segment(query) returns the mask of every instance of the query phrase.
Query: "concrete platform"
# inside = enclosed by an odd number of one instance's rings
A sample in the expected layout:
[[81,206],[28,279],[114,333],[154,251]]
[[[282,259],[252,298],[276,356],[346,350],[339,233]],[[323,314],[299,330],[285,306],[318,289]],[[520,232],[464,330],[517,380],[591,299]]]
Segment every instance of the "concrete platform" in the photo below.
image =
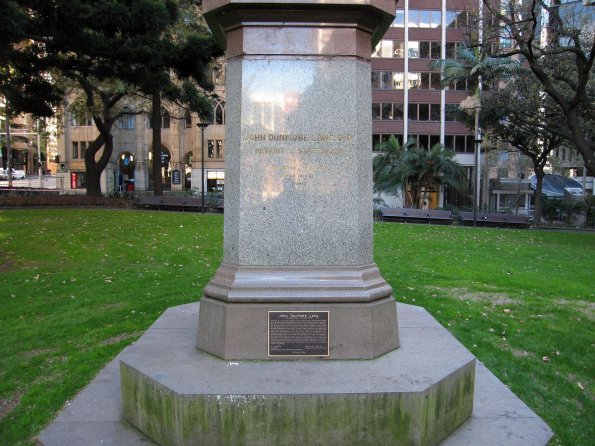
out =
[[[145,334],[136,344],[127,348],[104,369],[100,373],[93,382],[78,395],[39,436],[41,443],[46,446],[93,445],[149,445],[155,444],[121,419],[121,412],[119,362],[122,357],[142,352],[143,345],[168,331],[183,339],[187,337],[194,342],[196,331],[198,304],[190,304],[169,309]],[[544,446],[553,435],[548,426],[481,364],[477,362],[473,413],[471,418],[441,444],[448,446],[469,445]],[[434,320],[421,308],[407,305],[399,304],[398,309],[400,334],[402,347],[414,342],[418,345],[422,339],[451,339],[452,335]],[[246,367],[260,367],[263,361],[226,361],[210,358],[234,373],[246,371]],[[356,362],[365,365],[366,361],[334,361],[325,363],[339,373],[347,362]],[[283,376],[277,376],[277,382],[260,381],[266,389],[287,385]],[[336,382],[339,391],[346,385],[339,378]],[[400,377],[397,370],[390,381],[398,381]],[[296,367],[296,362],[286,362],[287,366]],[[421,370],[419,381],[423,381],[425,372]],[[422,328],[419,321],[425,321]]]

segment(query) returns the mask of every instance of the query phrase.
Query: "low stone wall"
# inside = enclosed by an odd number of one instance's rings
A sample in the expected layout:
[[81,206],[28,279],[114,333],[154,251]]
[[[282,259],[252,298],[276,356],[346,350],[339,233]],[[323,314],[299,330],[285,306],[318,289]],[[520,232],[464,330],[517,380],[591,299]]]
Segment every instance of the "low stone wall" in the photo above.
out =
[[0,190],[0,207],[34,207],[38,206],[55,207],[85,207],[89,206],[96,207],[135,208],[133,198],[121,197],[95,197],[83,195],[60,195],[58,191],[36,190],[21,190]]

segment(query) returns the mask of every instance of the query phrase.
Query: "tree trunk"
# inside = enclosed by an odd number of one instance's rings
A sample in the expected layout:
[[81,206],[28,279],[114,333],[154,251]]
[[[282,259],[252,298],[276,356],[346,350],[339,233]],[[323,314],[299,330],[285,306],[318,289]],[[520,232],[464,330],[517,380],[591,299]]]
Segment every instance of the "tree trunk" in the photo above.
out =
[[589,171],[590,175],[595,175],[595,149],[593,143],[590,144],[581,127],[577,116],[575,110],[570,110],[572,111],[566,114],[567,122],[573,136],[576,150],[580,153],[583,158],[585,167]]
[[[109,131],[106,138],[101,134],[90,144],[85,153],[85,160],[86,180],[87,184],[86,188],[87,192],[87,196],[102,196],[100,181],[101,175],[107,164],[111,156],[113,149],[113,139]],[[96,155],[103,146],[103,152],[99,161],[96,161]]]
[[91,165],[86,167],[86,184],[87,196],[102,196],[101,190],[100,179],[101,175],[101,171],[97,169],[95,165]]
[[420,194],[418,187],[414,186],[411,186],[411,202],[412,200],[411,207],[415,209],[419,208],[419,192]]
[[540,224],[542,220],[542,199],[543,179],[545,174],[543,171],[543,169],[536,165],[535,168],[536,181],[535,198],[535,204],[533,218],[536,224]]
[[161,99],[159,91],[155,91],[152,96],[152,141],[153,141],[152,145],[153,167],[152,165],[154,196],[163,196],[163,191],[161,169],[162,168],[161,151]]
[[[124,93],[118,93],[111,95],[107,92],[104,92],[93,86],[87,78],[79,76],[78,81],[85,93],[86,97],[86,104],[92,112],[95,125],[100,135],[90,144],[85,153],[85,167],[87,178],[87,196],[102,196],[100,182],[101,174],[109,162],[113,151],[113,137],[111,134],[112,127],[117,117],[112,116],[111,110],[124,95]],[[94,109],[96,92],[101,100],[101,113]],[[98,161],[96,155],[103,146],[103,151]]]

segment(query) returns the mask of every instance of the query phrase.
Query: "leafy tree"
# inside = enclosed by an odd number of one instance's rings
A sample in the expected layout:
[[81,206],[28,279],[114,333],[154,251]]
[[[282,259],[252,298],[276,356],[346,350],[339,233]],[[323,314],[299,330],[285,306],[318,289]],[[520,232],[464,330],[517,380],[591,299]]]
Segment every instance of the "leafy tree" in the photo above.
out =
[[510,48],[501,54],[504,57],[518,56],[541,85],[542,89],[553,101],[559,109],[563,118],[562,125],[559,129],[559,135],[572,143],[583,157],[586,168],[595,176],[595,142],[593,138],[593,126],[595,115],[593,97],[594,81],[593,66],[595,59],[595,34],[591,17],[587,10],[573,15],[563,8],[558,1],[547,2],[543,0],[511,0],[506,2],[505,7],[501,9],[499,4],[483,0],[483,4],[502,25],[500,29],[500,39],[511,43]]
[[454,153],[447,150],[440,144],[436,144],[429,149],[416,147],[414,141],[410,140],[402,147],[396,137],[392,136],[377,148],[382,152],[374,158],[373,165],[374,191],[383,193],[398,194],[400,189],[404,189],[407,194],[407,202],[416,209],[429,192],[439,190],[442,185],[448,185],[460,190],[463,184],[462,168],[454,159]]
[[47,76],[40,74],[46,72],[48,66],[43,59],[43,47],[30,39],[30,17],[20,1],[7,0],[0,2],[0,27],[2,34],[0,41],[0,93],[10,105],[11,113],[17,115],[24,112],[33,114],[37,116],[49,116],[53,115],[53,108],[62,100],[62,92]]
[[482,122],[490,129],[490,134],[518,149],[522,154],[530,158],[536,177],[535,204],[533,217],[535,221],[540,222],[542,217],[542,192],[545,169],[554,150],[560,146],[562,139],[556,129],[564,122],[557,107],[547,106],[551,99],[544,97],[539,84],[532,76],[518,76],[508,82],[505,88],[484,97],[482,105]]
[[[99,194],[99,177],[111,154],[111,127],[117,116],[110,111],[124,95],[120,89],[108,91],[101,89],[107,85],[116,85],[118,81],[150,93],[158,88],[169,96],[189,101],[194,110],[204,113],[210,104],[198,88],[191,89],[191,82],[174,83],[174,74],[183,79],[193,78],[200,86],[208,89],[207,68],[212,56],[220,52],[209,33],[182,36],[173,40],[169,30],[175,26],[179,10],[179,2],[172,0],[116,0],[101,2],[90,0],[11,0],[7,8],[15,17],[16,35],[9,44],[0,46],[3,58],[0,76],[0,87],[13,93],[16,103],[28,104],[29,92],[41,85],[51,87],[51,93],[64,91],[50,74],[52,70],[78,82],[87,97],[87,102],[100,135],[85,160],[89,195]],[[39,99],[34,105],[42,108],[55,98],[48,93],[39,94]],[[103,152],[98,161],[92,154],[102,147]]]
[[153,163],[152,172],[155,195],[162,195],[161,158],[162,147],[161,142],[162,99],[179,104],[184,104],[191,110],[196,112],[203,119],[213,113],[210,101],[205,93],[213,90],[210,64],[213,58],[221,56],[222,52],[203,23],[199,20],[200,12],[194,1],[181,1],[175,11],[175,17],[159,35],[159,45],[154,46],[146,58],[146,62],[137,68],[133,82],[144,93],[151,97],[152,148]]

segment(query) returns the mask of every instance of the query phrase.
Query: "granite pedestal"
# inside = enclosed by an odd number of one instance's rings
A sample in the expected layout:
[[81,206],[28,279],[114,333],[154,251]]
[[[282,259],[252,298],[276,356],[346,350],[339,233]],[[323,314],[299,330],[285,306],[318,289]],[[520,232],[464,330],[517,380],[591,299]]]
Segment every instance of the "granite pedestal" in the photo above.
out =
[[[376,0],[328,2],[310,0],[257,2],[239,0],[205,1],[203,5],[204,17],[221,45],[226,48],[226,119],[224,260],[213,280],[205,287],[198,329],[198,348],[225,359],[275,359],[268,348],[269,338],[267,312],[324,312],[328,317],[326,349],[319,360],[373,358],[399,347],[396,311],[390,287],[382,278],[372,260],[372,182],[370,57],[372,48],[393,20],[396,2]],[[315,348],[305,345],[302,357]]]
[[[381,391],[409,387],[419,389],[426,386],[435,366],[434,351],[443,349],[454,354],[458,361],[468,365],[471,357],[450,334],[421,308],[398,303],[401,348],[381,358],[382,366],[375,373],[369,361],[304,361],[297,366],[294,362],[238,361],[222,360],[196,350],[194,346],[197,327],[198,303],[171,308],[166,311],[135,344],[127,348],[94,379],[92,383],[65,407],[57,417],[38,437],[43,446],[147,446],[155,443],[123,420],[120,381],[120,360],[128,363],[124,375],[134,375],[138,373],[134,366],[145,369],[148,374],[145,385],[161,380],[166,393],[180,385],[171,381],[181,376],[201,374],[200,384],[196,379],[185,386],[202,387],[204,395],[209,395],[214,406],[213,416],[217,421],[212,428],[222,429],[235,419],[223,417],[223,408],[235,400],[239,411],[245,403],[258,401],[257,395],[266,395],[280,388],[292,387],[300,397],[312,390],[321,391],[330,385],[331,389],[327,396],[338,396],[357,388],[361,393],[359,404],[363,405]],[[440,444],[445,446],[545,446],[553,434],[548,426],[478,361],[475,366],[475,386],[472,416]],[[353,420],[357,428],[348,427],[355,437],[344,444],[334,440],[326,444],[391,445],[412,443],[375,441],[375,437],[403,426],[399,417],[380,428],[368,403],[367,423]],[[232,445],[247,444],[230,437],[213,442],[203,441],[197,436],[194,444]],[[320,425],[315,420],[306,425],[296,424],[295,428],[305,436],[313,434]],[[283,443],[276,437],[271,423],[265,430],[268,435],[260,444],[296,444],[289,442]],[[172,406],[166,412],[165,419],[173,421],[181,414]],[[203,364],[199,370],[172,366],[172,360],[177,364]],[[403,356],[408,356],[414,360],[405,364]],[[221,394],[216,393],[222,386],[227,389]],[[237,384],[226,385],[233,377]],[[294,386],[289,382],[297,377]],[[303,446],[316,443],[302,442]],[[429,342],[420,342],[424,337]]]

